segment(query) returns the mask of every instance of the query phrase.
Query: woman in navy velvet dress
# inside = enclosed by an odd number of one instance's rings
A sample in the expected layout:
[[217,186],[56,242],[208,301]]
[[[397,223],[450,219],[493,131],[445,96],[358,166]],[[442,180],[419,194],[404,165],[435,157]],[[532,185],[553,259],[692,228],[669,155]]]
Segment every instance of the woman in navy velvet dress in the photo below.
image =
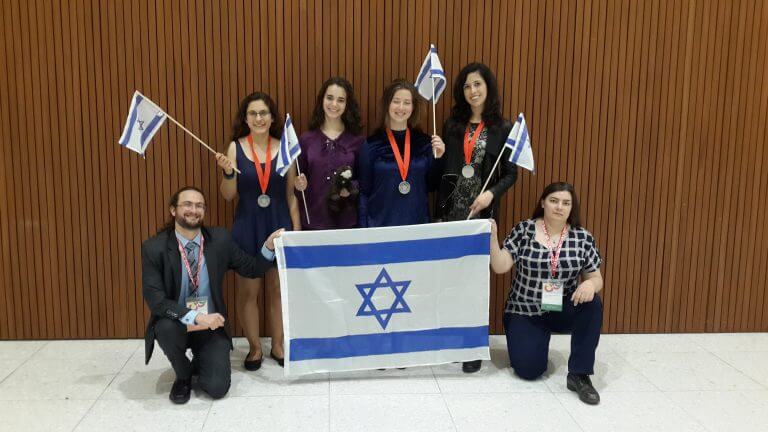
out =
[[441,158],[445,150],[445,145],[439,136],[429,136],[418,129],[419,100],[416,88],[406,80],[395,80],[385,88],[380,107],[382,115],[380,126],[374,134],[368,137],[361,147],[357,162],[360,193],[359,198],[358,219],[359,227],[377,227],[429,223],[428,194],[438,186],[442,172]]
[[[246,97],[240,104],[233,126],[232,140],[227,151],[227,159],[235,163],[222,165],[224,177],[221,184],[221,192],[226,200],[238,199],[232,231],[233,240],[248,254],[255,256],[261,253],[261,246],[268,235],[278,229],[301,230],[298,204],[293,192],[295,177],[295,168],[291,168],[285,177],[278,175],[276,168],[282,125],[276,105],[267,93],[257,92]],[[263,356],[259,339],[259,318],[258,295],[264,289],[268,326],[271,330],[272,344],[270,356],[283,365],[283,330],[279,280],[276,267],[272,266],[263,278],[253,279],[236,277],[236,298],[239,320],[250,346],[250,350],[244,362],[246,370],[256,370],[260,368]],[[242,172],[237,176],[234,171],[235,166]]]

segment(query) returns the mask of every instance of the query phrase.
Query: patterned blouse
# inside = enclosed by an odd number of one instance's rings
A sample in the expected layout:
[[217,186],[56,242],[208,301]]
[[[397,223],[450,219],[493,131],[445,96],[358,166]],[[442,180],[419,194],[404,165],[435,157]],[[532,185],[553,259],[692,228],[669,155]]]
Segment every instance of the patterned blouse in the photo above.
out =
[[[550,250],[535,239],[536,226],[533,218],[518,223],[504,241],[503,246],[511,255],[515,268],[515,275],[504,312],[531,316],[547,313],[541,310],[542,282],[552,278],[550,267]],[[559,256],[556,279],[564,284],[564,297],[569,298],[578,286],[580,274],[598,271],[602,261],[593,237],[586,229],[569,227],[567,236],[563,243]]]

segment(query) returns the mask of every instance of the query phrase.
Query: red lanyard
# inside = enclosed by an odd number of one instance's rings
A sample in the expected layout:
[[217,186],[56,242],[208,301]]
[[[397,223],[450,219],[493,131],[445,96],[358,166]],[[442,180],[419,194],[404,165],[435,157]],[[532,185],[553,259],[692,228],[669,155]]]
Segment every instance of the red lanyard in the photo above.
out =
[[404,159],[400,154],[396,141],[392,132],[388,127],[386,130],[387,136],[396,160],[403,181],[406,181],[410,160],[410,152],[411,148],[410,143],[410,129],[406,127],[405,138]]
[[198,253],[197,268],[197,272],[193,278],[192,271],[185,248],[184,248],[181,243],[177,238],[178,247],[187,272],[191,283],[194,287],[192,292],[196,291],[199,286],[200,271],[202,267],[204,242],[204,238],[201,234],[200,241],[200,249]]
[[476,130],[474,135],[470,138],[470,126],[468,125],[465,131],[464,140],[464,156],[466,165],[470,165],[472,153],[475,146],[476,142],[484,128],[484,122],[481,121],[478,126]]
[[268,136],[268,139],[266,151],[266,159],[265,168],[262,170],[260,161],[255,151],[252,135],[248,135],[247,138],[254,160],[253,160],[258,178],[262,193],[262,194],[266,194],[270,178],[271,164],[271,136]]
[[546,227],[546,223],[542,219],[542,225],[546,240],[545,246],[550,250],[550,254],[551,272],[554,279],[557,273],[558,261],[562,246],[566,237],[568,229],[568,225],[566,224],[563,229],[560,236],[559,242],[555,248],[552,247],[550,236]]

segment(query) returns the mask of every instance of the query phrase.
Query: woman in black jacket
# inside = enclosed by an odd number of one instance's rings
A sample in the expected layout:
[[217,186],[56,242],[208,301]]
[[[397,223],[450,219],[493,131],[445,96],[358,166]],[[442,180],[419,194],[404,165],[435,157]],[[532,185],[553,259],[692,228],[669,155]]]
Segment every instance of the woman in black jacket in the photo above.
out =
[[[454,104],[450,117],[446,120],[443,130],[445,145],[445,167],[438,193],[438,204],[435,212],[437,220],[446,221],[465,220],[471,214],[472,218],[494,218],[498,210],[498,205],[503,195],[516,181],[517,173],[516,166],[503,156],[497,167],[493,169],[497,157],[504,148],[505,141],[513,126],[509,120],[503,118],[497,83],[492,71],[483,63],[471,63],[463,68],[454,82],[453,92]],[[481,368],[481,360],[464,362],[463,371],[467,373],[475,372]],[[490,177],[487,189],[480,193],[483,186]]]

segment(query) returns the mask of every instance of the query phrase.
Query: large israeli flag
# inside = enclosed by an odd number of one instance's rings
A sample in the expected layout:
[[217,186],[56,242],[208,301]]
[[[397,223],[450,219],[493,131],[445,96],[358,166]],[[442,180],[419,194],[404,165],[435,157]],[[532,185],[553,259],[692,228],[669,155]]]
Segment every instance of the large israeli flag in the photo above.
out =
[[319,231],[286,232],[276,242],[277,259],[280,278],[285,336],[285,375],[299,375],[317,372],[343,371],[428,365],[490,358],[488,344],[489,272],[490,223],[486,219],[396,227]]
[[135,91],[132,100],[125,126],[122,134],[119,140],[119,144],[142,155],[144,154],[149,143],[165,121],[167,117],[166,113],[139,92]]
[[510,154],[509,161],[532,172],[535,172],[535,167],[529,131],[523,113],[520,113],[509,134],[506,140],[505,147],[510,148]]

